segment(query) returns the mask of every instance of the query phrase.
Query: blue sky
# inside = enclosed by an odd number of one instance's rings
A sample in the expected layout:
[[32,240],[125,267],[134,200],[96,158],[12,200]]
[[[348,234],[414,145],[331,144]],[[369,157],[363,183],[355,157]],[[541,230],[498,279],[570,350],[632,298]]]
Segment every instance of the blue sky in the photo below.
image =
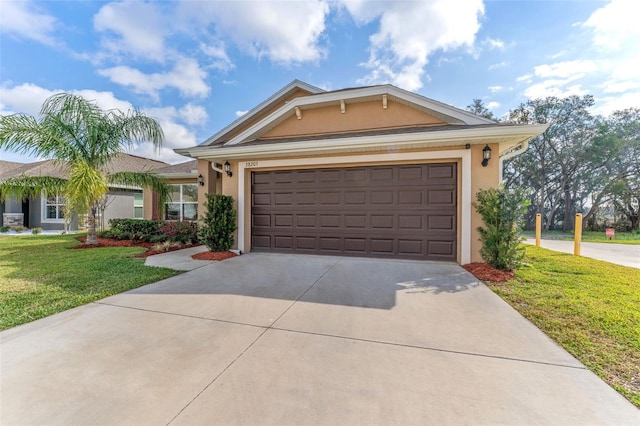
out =
[[[36,115],[45,98],[60,91],[73,92],[97,101],[102,108],[138,108],[159,120],[167,138],[160,155],[144,144],[133,153],[173,163],[186,160],[171,149],[196,145],[296,78],[327,90],[375,84],[390,83],[462,109],[479,97],[498,117],[530,98],[592,94],[597,99],[593,113],[607,115],[618,109],[640,106],[640,24],[640,0],[584,1],[512,1],[452,0],[402,1],[334,0],[287,1],[125,1],[121,2],[2,0],[0,7],[0,114],[21,113]],[[0,150],[0,159],[12,161],[36,160]]]

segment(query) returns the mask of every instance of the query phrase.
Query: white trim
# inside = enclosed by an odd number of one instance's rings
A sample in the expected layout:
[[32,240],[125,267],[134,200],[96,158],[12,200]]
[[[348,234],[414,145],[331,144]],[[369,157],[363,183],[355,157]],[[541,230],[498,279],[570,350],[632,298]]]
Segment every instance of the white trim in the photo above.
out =
[[386,95],[414,104],[445,118],[447,124],[497,124],[494,120],[487,119],[468,112],[390,85],[382,85],[369,87],[352,89],[318,94],[296,98],[281,107],[227,142],[224,146],[236,145],[249,140],[255,139],[271,125],[288,116],[294,111],[300,120],[300,111],[307,107],[316,107],[348,100]]
[[515,148],[503,155],[499,159],[499,182],[502,183],[503,181],[504,161],[509,159],[520,155],[527,151],[530,142],[526,139],[520,147]]
[[[47,211],[46,206],[48,205],[47,200],[47,194],[43,193],[41,196],[41,223],[64,223],[65,219],[61,218],[55,219],[47,218]],[[59,212],[62,211],[64,214],[64,203],[62,204],[57,203],[51,205],[61,206]]]
[[241,125],[257,114],[265,108],[269,106],[279,98],[285,95],[295,89],[299,89],[304,90],[313,94],[325,92],[321,89],[296,79],[253,108],[213,135],[200,144],[200,146],[208,146],[219,138],[233,129]]
[[296,155],[307,154],[326,154],[352,151],[357,150],[385,150],[391,147],[399,149],[422,148],[448,144],[453,145],[492,143],[501,143],[503,138],[516,143],[523,142],[544,132],[548,128],[547,124],[539,125],[524,125],[494,126],[423,132],[337,138],[319,139],[305,141],[240,145],[222,148],[198,147],[183,149],[177,149],[176,152],[197,158],[210,160],[217,159],[221,161],[227,159],[268,156]]
[[461,160],[462,181],[459,186],[461,192],[460,221],[461,225],[458,231],[460,235],[460,264],[466,264],[471,262],[471,204],[472,200],[471,187],[471,150],[457,150],[401,153],[392,153],[365,155],[286,159],[259,161],[259,167],[246,167],[246,162],[238,162],[238,249],[243,252],[245,251],[245,178],[245,169],[256,170],[267,168],[273,168],[297,166],[303,167],[308,166],[336,165],[357,163],[378,162],[386,162],[391,163],[400,161],[413,160],[419,161],[424,160],[442,159]]

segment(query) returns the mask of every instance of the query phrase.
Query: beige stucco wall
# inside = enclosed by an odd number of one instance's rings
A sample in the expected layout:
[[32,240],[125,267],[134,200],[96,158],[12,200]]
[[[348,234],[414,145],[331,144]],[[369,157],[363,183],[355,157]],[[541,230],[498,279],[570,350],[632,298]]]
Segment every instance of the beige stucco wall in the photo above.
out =
[[290,94],[282,98],[279,102],[275,102],[263,110],[258,114],[252,117],[240,126],[234,129],[224,137],[224,140],[229,140],[236,136],[245,130],[257,123],[264,118],[275,111],[280,108],[288,102],[298,97],[305,96],[309,95],[311,93],[300,89],[298,89]]
[[[399,161],[380,161],[362,162],[362,157],[352,163],[347,162],[349,155],[344,155],[340,162],[340,167],[363,166],[370,166],[386,164],[414,164],[434,162],[458,162],[458,252],[457,259],[460,263],[461,255],[461,237],[463,232],[471,232],[470,245],[472,262],[478,262],[482,261],[480,254],[481,245],[476,228],[482,225],[482,220],[471,205],[462,205],[461,193],[462,189],[462,169],[460,165],[460,158],[454,155],[450,158],[415,161],[411,160]],[[473,201],[478,190],[485,188],[495,187],[499,186],[498,175],[499,162],[497,156],[499,148],[498,143],[489,145],[492,149],[493,156],[487,167],[482,167],[482,151],[484,144],[471,145],[471,193]],[[251,250],[251,171],[295,169],[325,167],[335,167],[335,165],[317,166],[299,166],[293,165],[288,167],[254,168],[248,168],[244,170],[244,185],[242,189],[245,202],[245,212],[237,212],[244,215],[244,246],[246,253]],[[229,160],[233,174],[232,178],[223,174],[221,181],[222,194],[233,196],[238,209],[238,160],[233,161]],[[406,151],[404,152],[425,152],[465,150],[463,141],[460,146]],[[471,213],[471,229],[461,229],[462,209],[468,209]],[[269,158],[261,158],[259,162],[282,159],[279,156]],[[381,154],[380,150],[369,154]],[[248,158],[239,161],[253,160]],[[236,247],[238,236],[236,232]],[[357,156],[363,156],[359,152]]]
[[302,110],[300,119],[294,114],[261,136],[261,139],[269,139],[295,136],[337,133],[356,131],[428,125],[441,125],[446,123],[441,120],[409,106],[389,100],[386,109],[383,109],[382,100],[378,99],[374,101],[346,103],[345,113],[341,112],[340,103],[317,108]]

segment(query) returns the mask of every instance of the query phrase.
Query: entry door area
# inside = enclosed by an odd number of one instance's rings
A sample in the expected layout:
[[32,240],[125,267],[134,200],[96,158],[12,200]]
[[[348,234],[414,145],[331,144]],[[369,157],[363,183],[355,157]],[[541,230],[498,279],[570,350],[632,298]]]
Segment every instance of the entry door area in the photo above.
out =
[[252,250],[261,251],[363,256],[456,261],[457,248],[457,163],[426,164],[314,169],[252,172],[251,232]]

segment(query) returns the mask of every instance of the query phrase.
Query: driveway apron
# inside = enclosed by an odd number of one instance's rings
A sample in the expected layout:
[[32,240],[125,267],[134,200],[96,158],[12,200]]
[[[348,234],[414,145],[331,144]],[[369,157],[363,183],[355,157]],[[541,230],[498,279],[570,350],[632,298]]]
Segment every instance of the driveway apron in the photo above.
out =
[[459,266],[451,263],[389,260],[299,255],[250,254],[203,266],[181,275],[0,333],[0,421],[1,425],[50,424],[162,424],[181,425],[244,424],[248,425],[325,424],[640,424],[639,411]]

